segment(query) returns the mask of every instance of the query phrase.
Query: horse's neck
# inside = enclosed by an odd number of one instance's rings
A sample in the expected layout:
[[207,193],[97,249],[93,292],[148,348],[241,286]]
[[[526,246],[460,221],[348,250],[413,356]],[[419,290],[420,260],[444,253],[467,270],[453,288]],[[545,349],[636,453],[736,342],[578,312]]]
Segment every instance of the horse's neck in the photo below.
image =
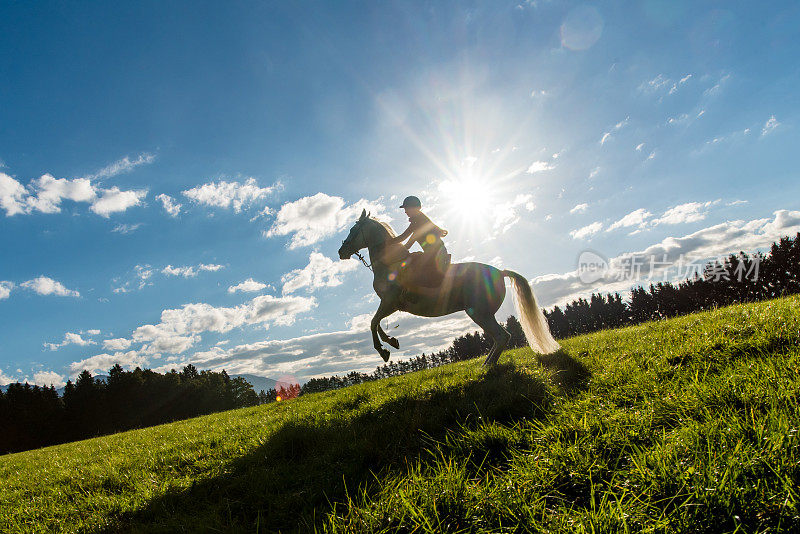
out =
[[372,238],[368,244],[368,251],[371,263],[375,272],[381,271],[382,272],[388,270],[389,265],[393,260],[391,258],[396,255],[392,249],[396,247],[402,247],[402,244],[394,244],[388,243],[391,237],[387,231],[382,227],[378,228],[377,225],[372,231]]

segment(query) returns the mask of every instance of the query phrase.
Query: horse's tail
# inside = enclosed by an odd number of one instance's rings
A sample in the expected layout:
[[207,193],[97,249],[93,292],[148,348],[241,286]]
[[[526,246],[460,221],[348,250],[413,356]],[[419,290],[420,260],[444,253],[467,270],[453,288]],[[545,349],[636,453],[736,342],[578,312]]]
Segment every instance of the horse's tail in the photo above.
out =
[[511,280],[514,291],[516,307],[525,336],[531,348],[536,352],[547,354],[560,350],[560,346],[551,335],[546,318],[537,304],[536,300],[531,287],[526,278],[515,272],[503,269],[502,274]]

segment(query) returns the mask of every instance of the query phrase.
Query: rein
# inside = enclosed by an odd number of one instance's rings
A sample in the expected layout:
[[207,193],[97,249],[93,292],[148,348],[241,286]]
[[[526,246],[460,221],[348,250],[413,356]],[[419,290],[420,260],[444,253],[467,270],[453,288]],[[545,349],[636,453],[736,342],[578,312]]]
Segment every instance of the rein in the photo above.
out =
[[360,253],[361,252],[355,252],[355,256],[359,257],[358,258],[369,270],[374,272],[372,268],[372,265],[367,263],[365,259]]
[[[357,251],[354,253],[358,258],[370,271],[374,272],[373,268],[371,263],[368,264],[364,257],[363,257],[359,251]],[[366,238],[363,231],[363,225],[359,224],[359,230],[361,234],[362,240],[365,244],[367,243]]]

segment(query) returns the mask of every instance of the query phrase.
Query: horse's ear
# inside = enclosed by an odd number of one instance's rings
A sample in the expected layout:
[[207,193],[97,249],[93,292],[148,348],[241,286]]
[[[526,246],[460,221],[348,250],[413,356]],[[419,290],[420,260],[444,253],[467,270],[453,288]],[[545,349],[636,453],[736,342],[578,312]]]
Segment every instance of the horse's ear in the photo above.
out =
[[368,219],[370,217],[371,213],[368,212],[367,215]]
[[362,220],[368,217],[367,213],[365,209],[364,210],[363,208],[362,213],[360,217],[360,220]]

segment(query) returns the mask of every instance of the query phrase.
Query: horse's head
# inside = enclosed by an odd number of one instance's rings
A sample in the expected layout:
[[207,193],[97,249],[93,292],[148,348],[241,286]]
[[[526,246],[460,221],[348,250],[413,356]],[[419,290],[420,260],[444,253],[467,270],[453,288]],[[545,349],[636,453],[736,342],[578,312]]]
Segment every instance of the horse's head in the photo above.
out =
[[338,252],[340,259],[347,259],[360,250],[368,246],[365,234],[364,225],[370,220],[369,215],[364,209],[359,219],[351,229],[347,237],[343,242]]

